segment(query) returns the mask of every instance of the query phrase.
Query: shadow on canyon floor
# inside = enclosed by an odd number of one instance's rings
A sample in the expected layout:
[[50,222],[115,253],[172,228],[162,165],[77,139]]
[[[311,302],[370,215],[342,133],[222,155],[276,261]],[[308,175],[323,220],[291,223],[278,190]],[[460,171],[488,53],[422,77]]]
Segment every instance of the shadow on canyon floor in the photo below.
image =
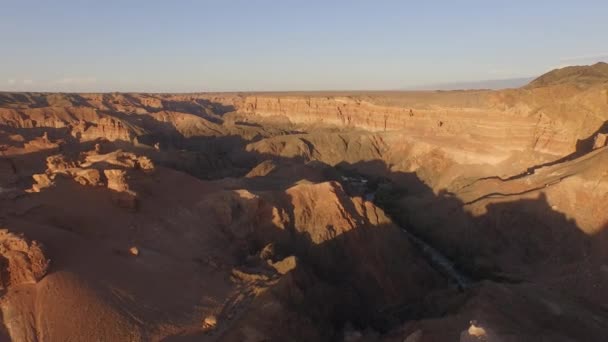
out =
[[[571,269],[588,269],[589,265],[602,265],[608,261],[604,246],[608,243],[608,222],[599,233],[589,236],[572,220],[549,204],[545,195],[539,191],[537,195],[512,197],[493,202],[479,203],[473,207],[444,191],[436,193],[414,174],[391,171],[382,159],[356,163],[341,163],[333,167],[317,161],[318,167],[325,168],[323,174],[327,180],[338,180],[351,195],[365,198],[370,192],[375,194],[374,202],[388,213],[397,224],[423,240],[449,258],[461,271],[477,281],[487,280],[505,283],[519,283],[542,284],[547,278],[560,279],[571,277]],[[443,299],[442,305],[432,301],[436,296],[423,296],[422,302],[406,302],[385,310],[384,320],[393,315],[402,320],[441,317],[466,299],[468,291],[461,295],[454,295],[452,303]],[[604,314],[608,303],[604,297],[598,301],[596,296],[575,290],[576,285],[572,282],[569,288],[560,290],[563,296],[573,296]],[[276,160],[278,165],[303,162],[301,158],[280,158],[270,155],[256,155],[257,161]],[[368,182],[364,190],[357,184],[353,187],[346,179],[360,176]],[[284,185],[285,189],[300,181],[294,174],[295,181]],[[376,324],[374,328],[384,332],[383,324]],[[320,181],[314,177],[308,180],[315,182]],[[272,173],[265,177],[272,178]],[[597,340],[597,336],[589,340]]]
[[[475,207],[476,211],[472,213],[472,208],[453,195],[442,191],[437,194],[413,173],[395,172],[390,170],[381,159],[350,164],[342,162],[335,167],[316,161],[317,167],[323,170],[322,176],[310,177],[310,181],[317,182],[322,178],[342,182],[352,195],[364,196],[371,192],[375,193],[375,203],[385,210],[398,224],[430,244],[452,259],[460,269],[477,279],[490,279],[518,281],[531,278],[547,269],[596,257],[602,243],[608,242],[605,231],[593,236],[588,236],[579,228],[574,220],[557,211],[550,205],[542,192],[523,198],[514,195],[511,201],[508,197],[495,202],[480,203]],[[369,182],[365,190],[358,189],[354,190],[342,180],[342,175],[361,175]],[[301,164],[302,158],[282,158],[270,155],[254,155],[256,161],[273,160],[279,165]],[[281,188],[285,189],[299,181],[296,169],[291,180],[282,184]],[[264,187],[253,185],[248,189],[255,192],[264,191]],[[264,179],[273,179],[272,173],[255,181],[259,184],[263,184]],[[239,183],[247,188],[247,182]],[[272,185],[277,186],[276,180]]]
[[[282,183],[271,182],[265,187],[261,185],[264,181],[276,177],[276,170],[267,175],[254,177],[255,184],[244,182],[238,185],[274,202],[286,210],[292,223],[285,231],[272,226],[261,227],[253,244],[247,248],[254,255],[269,241],[277,243],[277,259],[295,254],[302,262],[290,274],[288,290],[282,287],[274,292],[294,312],[309,319],[314,327],[330,335],[321,336],[328,340],[337,340],[345,325],[352,324],[359,329],[371,328],[381,333],[386,332],[406,321],[440,318],[457,313],[478,289],[459,292],[425,262],[424,258],[394,225],[372,227],[365,217],[356,214],[357,228],[317,245],[309,233],[297,231],[293,225],[296,210],[288,197],[268,197],[269,192],[285,190],[303,181],[320,182],[318,177],[301,177],[294,168],[294,174]],[[382,160],[350,164],[344,162],[334,167],[317,161],[311,166],[320,169],[325,181],[341,181],[346,193],[337,190],[340,203],[348,213],[357,213],[348,195],[365,197],[367,190],[375,191],[377,204],[385,209],[400,226],[422,238],[452,260],[461,270],[480,282],[486,280],[501,283],[537,284],[540,274],[559,272],[561,267],[594,257],[592,243],[605,238],[605,234],[586,236],[574,222],[552,208],[543,195],[487,205],[485,213],[477,215],[468,212],[463,202],[444,192],[436,194],[413,173],[390,172]],[[254,165],[265,160],[274,160],[278,166],[303,165],[303,158],[286,158],[253,153]],[[363,176],[370,184],[363,192],[341,177]],[[463,320],[457,328],[444,334],[452,340],[458,340],[460,332],[468,328],[470,322]],[[578,327],[555,328],[568,333],[576,330],[596,341],[598,330],[586,332]],[[603,315],[605,303],[594,303],[580,299],[584,303]],[[544,324],[562,322],[559,316],[543,318]],[[580,294],[564,292],[558,296],[578,298]],[[181,336],[178,340],[195,340],[194,336]],[[281,326],[281,318],[273,317],[272,322]],[[271,220],[268,212],[262,221]],[[333,227],[327,225],[326,230],[331,232]],[[514,328],[514,336],[521,332]],[[261,318],[256,324],[264,325]]]
[[446,254],[464,271],[479,279],[506,276],[515,280],[528,278],[536,272],[540,272],[549,265],[557,266],[564,263],[572,263],[588,258],[592,240],[605,239],[599,236],[588,236],[577,226],[576,222],[553,208],[540,191],[537,196],[524,198],[512,196],[513,200],[503,199],[499,202],[481,204],[473,208],[447,192],[440,190],[437,194],[413,173],[391,172],[382,160],[350,164],[342,164],[337,167],[360,172],[371,178],[377,185],[376,203],[390,214],[394,220]]

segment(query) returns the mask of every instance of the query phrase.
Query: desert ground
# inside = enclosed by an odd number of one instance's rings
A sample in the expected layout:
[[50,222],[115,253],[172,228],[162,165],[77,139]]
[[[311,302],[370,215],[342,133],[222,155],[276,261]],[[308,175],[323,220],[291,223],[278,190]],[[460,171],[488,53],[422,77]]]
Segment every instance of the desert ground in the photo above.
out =
[[553,70],[518,89],[392,92],[190,93],[186,94],[104,93],[0,93],[0,341],[401,341],[412,342],[463,341],[607,341],[608,330],[608,63]]

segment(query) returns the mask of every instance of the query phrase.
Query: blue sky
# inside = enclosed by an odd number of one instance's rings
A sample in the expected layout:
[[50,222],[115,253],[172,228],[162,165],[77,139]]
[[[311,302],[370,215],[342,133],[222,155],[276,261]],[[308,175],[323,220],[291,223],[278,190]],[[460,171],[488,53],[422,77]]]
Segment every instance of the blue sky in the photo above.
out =
[[430,84],[535,76],[554,67],[608,60],[608,1],[513,0],[509,1],[388,1],[292,0],[139,1],[0,0],[0,30],[2,37],[0,52],[0,90],[95,91],[197,91],[264,90],[400,89]]

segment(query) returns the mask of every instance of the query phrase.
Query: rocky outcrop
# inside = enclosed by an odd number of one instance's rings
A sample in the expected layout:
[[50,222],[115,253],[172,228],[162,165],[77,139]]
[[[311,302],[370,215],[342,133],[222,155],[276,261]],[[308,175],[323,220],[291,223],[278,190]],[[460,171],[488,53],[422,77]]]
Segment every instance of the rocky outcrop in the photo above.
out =
[[80,162],[78,166],[87,168],[92,167],[114,166],[125,169],[135,169],[150,172],[154,170],[154,164],[147,156],[139,156],[133,153],[128,152],[124,152],[121,150],[110,152],[105,154],[91,151],[91,152],[85,154],[84,161]]
[[[298,184],[285,191],[293,211],[289,214],[294,218],[291,224],[296,234],[297,250],[303,251],[302,259],[314,268],[316,273],[334,281],[345,282],[362,296],[360,300],[369,308],[374,307],[378,309],[390,303],[398,303],[410,300],[442,282],[426,262],[416,262],[413,247],[408,243],[407,239],[383,212],[373,204],[358,197],[352,198],[347,195],[339,183],[333,182],[315,184]],[[412,271],[421,276],[415,283],[404,274]],[[403,292],[404,287],[409,291]]]
[[113,200],[119,206],[133,210],[137,208],[137,193],[129,185],[129,175],[133,172],[151,173],[154,169],[154,165],[149,158],[131,153],[126,153],[119,150],[101,155],[95,150],[83,154],[84,160],[69,160],[63,155],[54,155],[47,158],[47,169],[45,174],[33,174],[34,183],[30,191],[39,192],[46,188],[53,186],[58,176],[65,176],[72,179],[81,185],[90,186],[104,186],[113,191]]
[[30,240],[23,235],[19,235],[12,233],[5,229],[0,229],[0,286],[5,290],[11,287],[23,284],[34,284],[44,277],[48,272],[50,261],[46,255],[43,247],[39,242]]
[[257,165],[246,174],[245,177],[249,178],[266,176],[274,171],[277,167],[276,163],[270,160],[266,160]]
[[105,169],[103,171],[105,176],[107,180],[107,188],[116,192],[113,195],[113,200],[118,206],[130,209],[136,209],[137,203],[137,193],[133,191],[129,188],[127,172],[126,170],[116,169]]
[[91,122],[83,121],[79,121],[72,126],[71,131],[72,136],[82,141],[93,141],[99,139],[106,139],[110,141],[120,140],[130,142],[138,135],[138,130],[122,120],[110,117],[100,117],[100,118]]

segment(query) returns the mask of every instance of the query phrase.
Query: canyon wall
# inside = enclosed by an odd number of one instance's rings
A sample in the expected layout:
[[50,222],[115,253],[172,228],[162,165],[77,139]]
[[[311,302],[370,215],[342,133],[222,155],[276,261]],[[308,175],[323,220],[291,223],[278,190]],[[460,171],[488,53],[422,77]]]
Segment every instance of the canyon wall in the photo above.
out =
[[281,94],[254,94],[245,96],[236,104],[237,110],[243,114],[243,120],[265,122],[286,119],[295,125],[314,126],[332,126],[344,129],[361,129],[373,132],[398,132],[405,136],[452,150],[454,155],[462,154],[461,162],[495,164],[507,159],[513,151],[527,151],[558,156],[562,156],[575,152],[577,141],[591,137],[608,118],[607,86],[600,86],[581,91],[568,86],[526,90],[478,91],[381,93],[372,95],[353,95],[349,96],[312,94],[297,95]]

